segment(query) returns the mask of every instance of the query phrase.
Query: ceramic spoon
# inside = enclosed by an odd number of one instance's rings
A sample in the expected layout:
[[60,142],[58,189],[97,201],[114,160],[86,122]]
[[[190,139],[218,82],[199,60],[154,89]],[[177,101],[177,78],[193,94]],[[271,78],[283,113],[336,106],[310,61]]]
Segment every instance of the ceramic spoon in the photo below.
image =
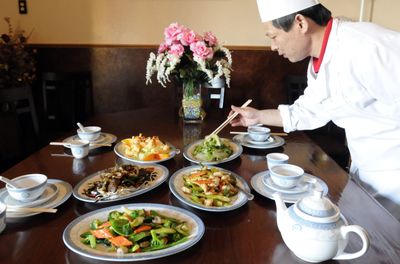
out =
[[77,123],[78,127],[82,130],[80,131],[87,132],[84,127],[80,122]]
[[14,183],[14,182],[7,178],[2,176],[0,176],[0,180],[8,184],[14,188],[19,188],[19,186]]
[[252,200],[254,199],[254,195],[251,193],[247,191],[240,187],[241,186],[236,185],[235,187],[240,190],[240,191],[246,195],[248,200]]

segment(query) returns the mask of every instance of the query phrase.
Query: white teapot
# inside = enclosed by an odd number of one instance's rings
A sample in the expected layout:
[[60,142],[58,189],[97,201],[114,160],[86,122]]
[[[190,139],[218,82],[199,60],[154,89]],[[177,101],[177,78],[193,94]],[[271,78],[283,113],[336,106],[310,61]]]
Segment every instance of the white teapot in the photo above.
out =
[[[349,225],[346,219],[340,213],[339,208],[335,205],[327,198],[323,196],[322,190],[315,190],[313,195],[305,197],[296,202],[295,204],[287,208],[279,193],[274,193],[273,196],[275,200],[277,209],[277,222],[278,228],[285,243],[294,254],[301,259],[310,262],[320,262],[331,259],[353,259],[361,256],[366,252],[369,247],[369,240],[367,232],[361,227],[356,225]],[[344,252],[348,242],[348,232],[353,232],[360,236],[363,244],[362,249],[354,253],[348,253]]]

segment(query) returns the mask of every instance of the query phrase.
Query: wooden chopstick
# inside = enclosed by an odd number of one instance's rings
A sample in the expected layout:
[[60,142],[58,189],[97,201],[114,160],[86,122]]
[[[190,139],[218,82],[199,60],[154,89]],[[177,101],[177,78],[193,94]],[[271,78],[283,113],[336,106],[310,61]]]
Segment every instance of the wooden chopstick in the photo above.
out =
[[[271,132],[270,135],[275,136],[288,136],[288,134],[287,133]],[[234,131],[230,131],[230,134],[243,135],[249,134],[247,133],[249,132]]]
[[[224,121],[218,128],[213,131],[210,135],[217,134],[231,121],[238,115],[238,112],[235,112]],[[249,105],[252,101],[253,100],[249,99],[240,107],[243,108]]]
[[7,211],[14,212],[19,212],[23,213],[34,212],[51,213],[56,213],[57,211],[57,209],[55,208],[51,208],[33,207],[9,207],[8,206]]

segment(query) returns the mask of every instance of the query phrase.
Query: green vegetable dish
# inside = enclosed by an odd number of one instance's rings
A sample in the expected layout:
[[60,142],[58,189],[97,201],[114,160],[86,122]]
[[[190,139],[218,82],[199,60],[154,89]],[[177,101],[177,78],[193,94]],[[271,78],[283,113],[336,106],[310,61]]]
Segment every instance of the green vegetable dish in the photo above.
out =
[[92,248],[112,252],[114,251],[120,254],[144,252],[164,249],[187,241],[190,234],[189,228],[186,222],[173,218],[162,215],[154,210],[130,210],[123,207],[123,212],[117,211],[109,212],[107,221],[102,221],[97,219],[91,222],[88,231],[81,234],[82,242]]
[[236,178],[228,172],[215,167],[211,168],[205,166],[187,173],[183,176],[184,184],[182,187],[182,191],[189,196],[192,201],[205,206],[216,207],[223,207],[232,205],[232,202],[234,198],[238,193]]
[[207,162],[220,161],[232,155],[233,151],[227,140],[221,139],[216,135],[211,135],[206,137],[202,144],[197,145],[194,149],[192,155],[198,160]]

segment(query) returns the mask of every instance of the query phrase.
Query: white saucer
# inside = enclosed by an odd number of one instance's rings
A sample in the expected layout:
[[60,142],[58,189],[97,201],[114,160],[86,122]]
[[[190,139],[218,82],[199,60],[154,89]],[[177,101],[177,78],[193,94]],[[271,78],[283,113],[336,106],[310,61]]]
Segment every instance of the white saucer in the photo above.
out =
[[[285,140],[282,137],[278,136],[271,136],[272,139],[273,137],[273,141],[272,142],[264,143],[264,141],[261,145],[260,142],[258,142],[254,144],[249,142],[248,135],[239,134],[234,136],[233,139],[234,142],[238,143],[243,146],[256,149],[267,149],[279,147],[285,144]],[[251,142],[255,142],[257,141],[253,141]]]
[[298,183],[298,185],[292,188],[283,188],[275,184],[271,179],[269,171],[268,170],[262,179],[263,183],[269,188],[275,191],[282,193],[294,194],[301,193],[307,191],[307,188],[309,188],[311,183],[308,179],[310,179],[309,176],[305,175],[302,180]]
[[[47,201],[40,205],[40,207],[47,208],[55,208],[65,202],[71,196],[72,192],[72,187],[69,183],[62,180],[54,179],[49,179],[48,182],[56,186],[58,191],[51,199]],[[40,212],[27,213],[17,212],[8,212],[7,210],[6,216],[7,220],[9,217],[10,219],[21,218],[27,217],[35,215],[40,214]],[[5,189],[4,187],[1,191]]]
[[[289,203],[294,203],[300,199],[304,197],[312,195],[314,189],[319,188],[323,189],[323,193],[325,196],[328,192],[328,187],[325,182],[321,179],[317,177],[307,173],[305,173],[305,177],[307,177],[307,182],[312,182],[307,184],[304,192],[288,193],[279,191],[284,202]],[[270,199],[274,200],[273,195],[277,191],[264,184],[264,177],[269,173],[268,169],[267,171],[263,171],[254,175],[251,179],[251,185],[255,191],[261,195]]]
[[[114,143],[117,139],[117,138],[115,135],[108,133],[101,132],[101,133],[98,139],[91,141],[90,140],[90,144],[110,144]],[[78,140],[80,139],[78,135],[73,135],[63,140],[63,142],[67,143],[71,143],[73,141]],[[100,147],[102,146],[96,146],[90,145],[90,149],[95,149]]]
[[275,142],[275,138],[272,136],[267,139],[268,140],[262,141],[257,141],[253,140],[247,135],[245,135],[244,139],[249,143],[255,145],[264,145],[271,144]]
[[46,202],[52,198],[57,194],[58,190],[57,186],[51,183],[47,183],[45,189],[43,193],[38,199],[28,202],[23,202],[16,200],[10,196],[6,189],[5,191],[0,193],[0,201],[4,203],[9,207],[15,207],[13,208],[24,207],[33,207],[42,204]]

